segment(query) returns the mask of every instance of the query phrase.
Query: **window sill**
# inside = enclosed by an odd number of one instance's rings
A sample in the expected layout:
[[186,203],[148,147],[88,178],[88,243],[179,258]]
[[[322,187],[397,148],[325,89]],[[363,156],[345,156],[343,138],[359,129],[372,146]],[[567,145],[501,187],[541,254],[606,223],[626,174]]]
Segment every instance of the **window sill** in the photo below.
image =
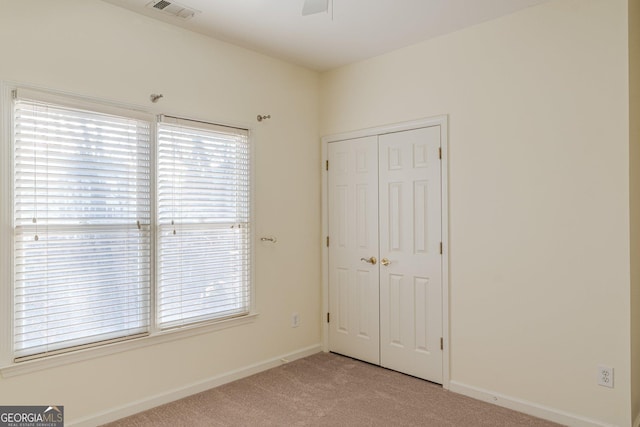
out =
[[46,369],[105,356],[172,341],[251,323],[257,319],[258,313],[253,312],[247,315],[206,324],[187,327],[174,330],[160,331],[148,336],[106,345],[67,353],[34,360],[11,364],[0,368],[0,373],[4,379]]

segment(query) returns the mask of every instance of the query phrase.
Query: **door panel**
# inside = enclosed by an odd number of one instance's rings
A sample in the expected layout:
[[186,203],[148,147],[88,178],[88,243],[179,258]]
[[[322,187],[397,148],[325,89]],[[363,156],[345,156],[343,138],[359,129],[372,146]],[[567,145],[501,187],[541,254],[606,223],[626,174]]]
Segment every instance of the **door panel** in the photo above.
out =
[[379,266],[360,260],[378,256],[378,184],[377,177],[378,163],[377,136],[329,144],[329,172],[328,176],[330,245],[329,250],[329,302],[332,316],[329,328],[330,350],[379,365]]
[[380,204],[380,257],[389,259],[390,265],[380,265],[380,341],[381,365],[435,382],[442,382],[442,351],[439,346],[442,335],[442,272],[440,248],[441,234],[440,160],[438,153],[440,145],[440,127],[436,126],[379,136],[380,168],[379,172]]

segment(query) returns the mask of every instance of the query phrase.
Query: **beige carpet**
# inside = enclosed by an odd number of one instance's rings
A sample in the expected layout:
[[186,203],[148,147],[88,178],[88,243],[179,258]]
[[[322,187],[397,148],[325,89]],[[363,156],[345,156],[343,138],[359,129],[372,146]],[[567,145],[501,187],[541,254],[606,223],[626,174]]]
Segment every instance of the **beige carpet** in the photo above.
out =
[[220,387],[108,424],[111,427],[172,426],[390,426],[558,426],[552,423],[443,390],[440,386],[408,376],[334,354],[320,353]]

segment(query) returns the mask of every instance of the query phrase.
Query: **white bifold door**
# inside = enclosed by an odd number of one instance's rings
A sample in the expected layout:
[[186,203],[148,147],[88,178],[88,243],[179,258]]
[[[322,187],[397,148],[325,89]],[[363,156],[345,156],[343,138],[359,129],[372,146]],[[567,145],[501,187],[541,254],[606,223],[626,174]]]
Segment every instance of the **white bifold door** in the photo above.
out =
[[332,351],[435,382],[442,383],[442,248],[440,125],[328,143],[329,311],[329,347]]

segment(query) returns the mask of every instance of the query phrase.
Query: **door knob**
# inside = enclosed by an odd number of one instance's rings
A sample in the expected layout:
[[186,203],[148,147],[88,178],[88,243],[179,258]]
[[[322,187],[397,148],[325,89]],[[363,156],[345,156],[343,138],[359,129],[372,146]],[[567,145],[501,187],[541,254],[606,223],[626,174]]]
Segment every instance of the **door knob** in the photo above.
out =
[[378,262],[377,261],[376,257],[371,256],[373,257],[368,258],[370,259],[362,258],[359,260],[364,261],[373,265],[374,265]]
[[391,263],[389,259],[385,258],[384,257],[381,261],[381,263],[383,266],[387,266]]

